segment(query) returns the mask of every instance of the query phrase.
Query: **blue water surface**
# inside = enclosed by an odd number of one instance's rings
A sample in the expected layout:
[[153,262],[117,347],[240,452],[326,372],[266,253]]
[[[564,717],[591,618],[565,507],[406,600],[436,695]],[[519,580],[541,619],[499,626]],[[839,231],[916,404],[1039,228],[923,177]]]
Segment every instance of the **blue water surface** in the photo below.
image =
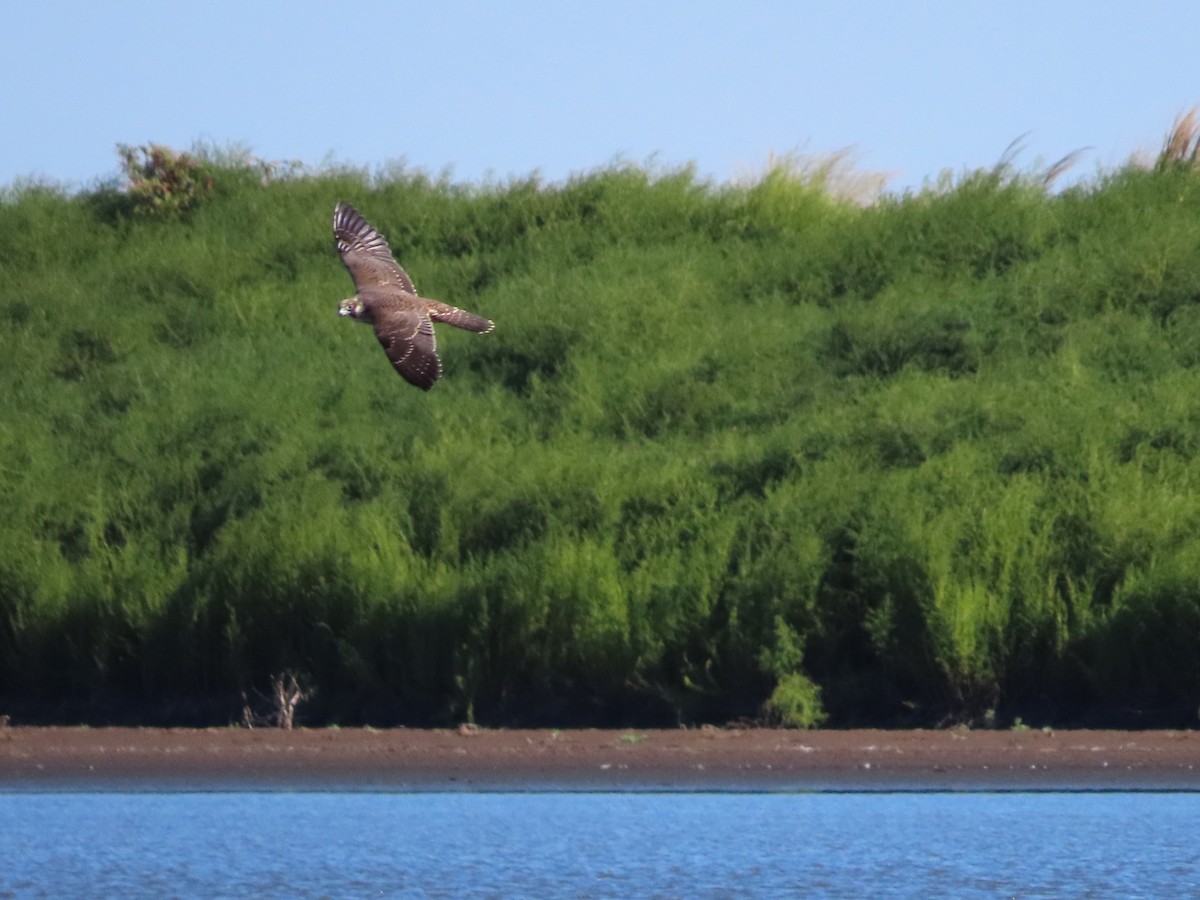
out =
[[468,793],[416,794],[235,792],[229,793],[0,793],[0,896],[295,897],[431,896],[714,897],[743,896],[1181,896],[1200,889],[1200,794],[1113,793],[693,794]]

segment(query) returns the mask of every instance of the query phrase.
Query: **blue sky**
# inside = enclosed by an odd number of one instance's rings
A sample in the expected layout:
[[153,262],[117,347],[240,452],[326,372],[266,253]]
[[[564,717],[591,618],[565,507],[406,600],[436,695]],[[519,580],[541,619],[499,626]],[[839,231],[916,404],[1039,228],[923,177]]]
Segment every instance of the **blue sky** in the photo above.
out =
[[374,168],[395,161],[467,182],[539,173],[552,182],[621,159],[672,166],[692,161],[703,174],[722,180],[762,171],[771,153],[853,151],[859,169],[888,172],[892,189],[916,186],[943,171],[992,165],[1015,138],[1027,133],[1019,163],[1030,167],[1088,146],[1074,172],[1084,175],[1120,164],[1137,150],[1156,150],[1176,114],[1200,101],[1200,71],[1195,53],[1200,7],[1194,0],[1134,2],[727,2],[442,2],[361,4],[322,2],[55,2],[10,4],[4,11],[0,87],[0,185],[33,176],[81,187],[116,173],[115,144],[157,142],[185,149],[197,140],[242,145],[264,159],[346,163]]

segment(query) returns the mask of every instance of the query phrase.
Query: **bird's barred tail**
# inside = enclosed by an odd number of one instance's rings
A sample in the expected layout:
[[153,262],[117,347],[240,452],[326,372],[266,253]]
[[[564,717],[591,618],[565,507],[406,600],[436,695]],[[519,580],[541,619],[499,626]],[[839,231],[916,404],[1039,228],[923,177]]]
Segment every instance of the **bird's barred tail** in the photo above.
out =
[[494,322],[476,314],[435,301],[430,311],[430,316],[434,321],[477,333],[488,333],[494,328]]

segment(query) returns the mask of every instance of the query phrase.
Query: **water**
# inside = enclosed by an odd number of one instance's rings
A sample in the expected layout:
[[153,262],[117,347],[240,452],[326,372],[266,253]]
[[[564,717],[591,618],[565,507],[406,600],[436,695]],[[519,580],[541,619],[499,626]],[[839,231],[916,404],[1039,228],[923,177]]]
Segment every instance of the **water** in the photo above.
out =
[[448,896],[721,897],[731,896],[1133,896],[1189,894],[1200,888],[1200,794],[1111,793],[715,794],[444,793],[440,794],[296,793],[0,793],[0,896],[184,896],[229,897]]

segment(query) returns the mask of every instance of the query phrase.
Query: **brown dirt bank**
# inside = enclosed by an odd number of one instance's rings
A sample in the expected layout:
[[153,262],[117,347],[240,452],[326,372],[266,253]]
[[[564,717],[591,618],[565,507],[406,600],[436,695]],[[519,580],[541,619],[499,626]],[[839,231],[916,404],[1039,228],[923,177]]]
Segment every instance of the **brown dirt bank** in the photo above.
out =
[[0,729],[0,790],[49,789],[287,789],[502,790],[506,789],[633,790],[1175,789],[1200,791],[1200,731],[785,731],[764,729],[568,730],[266,729],[46,728],[12,727]]

